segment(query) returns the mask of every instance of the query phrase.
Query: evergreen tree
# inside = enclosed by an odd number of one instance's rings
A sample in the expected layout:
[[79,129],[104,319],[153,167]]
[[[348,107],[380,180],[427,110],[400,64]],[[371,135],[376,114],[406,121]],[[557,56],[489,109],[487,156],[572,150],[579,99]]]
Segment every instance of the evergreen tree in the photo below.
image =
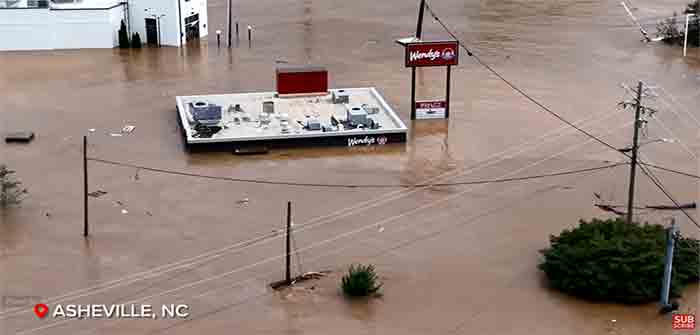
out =
[[119,47],[122,48],[129,48],[130,46],[129,38],[124,20],[121,20],[120,28],[118,32],[119,38]]
[[[658,300],[661,291],[666,247],[666,233],[663,226],[646,224],[631,224],[622,219],[617,219],[581,221],[579,226],[573,229],[565,230],[558,236],[550,236],[550,247],[542,251],[544,258],[539,267],[547,276],[548,282],[552,287],[572,295],[590,300],[629,303],[643,303]],[[700,275],[698,260],[700,256],[700,242],[695,239],[679,236],[674,250],[671,295],[675,297],[680,296],[684,285],[698,282]]]
[[142,46],[142,42],[140,36],[138,32],[137,32],[133,34],[131,42],[132,44],[132,48],[141,48]]

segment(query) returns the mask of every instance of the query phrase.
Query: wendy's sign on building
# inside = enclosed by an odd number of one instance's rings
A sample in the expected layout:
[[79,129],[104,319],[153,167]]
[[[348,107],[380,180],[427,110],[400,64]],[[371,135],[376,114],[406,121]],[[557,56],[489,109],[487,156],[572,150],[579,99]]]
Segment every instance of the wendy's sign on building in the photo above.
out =
[[451,66],[458,65],[459,45],[457,41],[435,41],[433,42],[415,42],[406,44],[406,48],[405,63],[406,67],[442,66]]

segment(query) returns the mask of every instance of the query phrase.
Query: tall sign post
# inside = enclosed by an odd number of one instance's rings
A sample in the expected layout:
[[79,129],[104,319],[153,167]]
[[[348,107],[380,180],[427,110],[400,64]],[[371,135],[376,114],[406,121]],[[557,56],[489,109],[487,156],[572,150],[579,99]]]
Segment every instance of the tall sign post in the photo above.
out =
[[[405,66],[412,68],[411,99],[411,120],[420,119],[449,118],[450,98],[451,67],[457,65],[459,60],[459,46],[458,42],[453,40],[439,41],[424,41],[416,40],[405,44]],[[416,101],[415,96],[416,87],[415,72],[417,67],[447,67],[446,80],[446,97],[444,101]]]

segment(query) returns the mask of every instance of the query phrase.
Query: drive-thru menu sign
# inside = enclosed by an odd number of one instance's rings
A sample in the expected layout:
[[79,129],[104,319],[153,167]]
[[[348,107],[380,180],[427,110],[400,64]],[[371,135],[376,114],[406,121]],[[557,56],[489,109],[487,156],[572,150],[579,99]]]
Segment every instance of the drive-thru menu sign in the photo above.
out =
[[459,46],[457,41],[437,41],[435,42],[416,42],[406,44],[406,52],[405,61],[406,67],[440,66],[451,66],[458,65]]

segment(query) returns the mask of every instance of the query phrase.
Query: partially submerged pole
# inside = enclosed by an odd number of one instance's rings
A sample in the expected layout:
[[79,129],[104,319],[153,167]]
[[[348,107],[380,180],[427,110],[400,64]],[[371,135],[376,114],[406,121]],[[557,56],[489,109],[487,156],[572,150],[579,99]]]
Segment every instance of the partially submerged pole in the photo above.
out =
[[683,56],[684,58],[687,54],[687,46],[688,38],[689,20],[690,16],[694,14],[688,14],[686,15],[685,32],[684,43]]
[[669,300],[672,272],[673,259],[677,228],[675,224],[675,218],[672,218],[671,227],[666,229],[666,249],[664,273],[661,296],[661,312],[672,311],[678,308],[676,304],[670,304]]
[[87,158],[87,136],[83,136],[83,163],[84,191],[83,195],[84,205],[84,229],[83,233],[84,237],[88,237],[88,181]]
[[232,18],[232,1],[230,0],[228,2],[228,47],[231,48],[232,44],[232,23],[233,25]]
[[287,212],[286,238],[286,271],[285,280],[287,285],[291,285],[291,201],[288,201]]
[[638,142],[639,130],[642,124],[640,117],[642,107],[643,87],[641,80],[638,84],[637,96],[635,113],[634,128],[632,150],[631,161],[630,176],[628,194],[627,223],[633,223],[633,210],[635,182],[637,159],[638,151],[639,147]]

